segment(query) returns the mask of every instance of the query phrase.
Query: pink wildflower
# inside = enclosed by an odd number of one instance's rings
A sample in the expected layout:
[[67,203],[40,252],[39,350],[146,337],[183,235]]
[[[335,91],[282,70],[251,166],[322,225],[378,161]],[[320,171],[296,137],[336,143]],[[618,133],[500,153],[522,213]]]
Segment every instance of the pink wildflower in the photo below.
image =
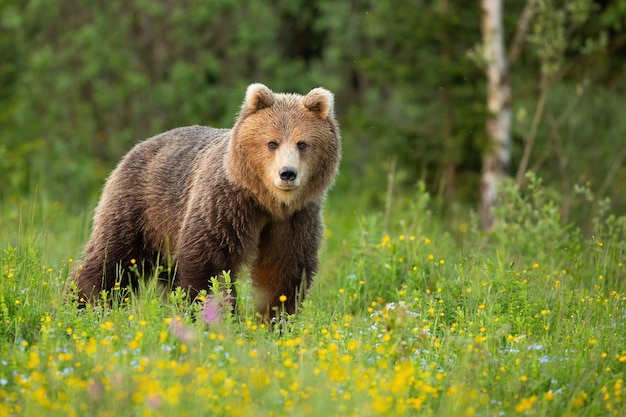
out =
[[214,297],[209,297],[203,304],[200,311],[200,315],[205,324],[210,325],[214,325],[218,324],[221,320],[224,310],[222,305],[219,300]]

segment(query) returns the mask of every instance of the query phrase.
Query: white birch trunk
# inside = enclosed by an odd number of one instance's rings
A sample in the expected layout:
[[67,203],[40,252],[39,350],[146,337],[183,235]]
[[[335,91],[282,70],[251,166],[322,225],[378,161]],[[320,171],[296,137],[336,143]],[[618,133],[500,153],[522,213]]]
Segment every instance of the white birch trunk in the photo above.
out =
[[488,141],[488,147],[483,156],[483,162],[481,178],[481,206],[480,211],[482,230],[490,231],[495,223],[493,208],[496,200],[498,184],[509,169],[511,144],[511,91],[509,81],[509,74],[504,41],[504,33],[502,7],[503,0],[481,0],[482,18],[481,26],[483,41],[483,48],[488,89],[487,94],[487,104],[488,114],[486,124],[486,130]]

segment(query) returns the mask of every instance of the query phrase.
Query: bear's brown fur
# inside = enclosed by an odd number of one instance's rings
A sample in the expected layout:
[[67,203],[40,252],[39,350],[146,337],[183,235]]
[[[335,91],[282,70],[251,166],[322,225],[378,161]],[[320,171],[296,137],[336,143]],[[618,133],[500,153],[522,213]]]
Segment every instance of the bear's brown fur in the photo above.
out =
[[229,270],[234,278],[243,266],[250,263],[252,280],[259,294],[258,309],[265,314],[281,304],[278,297],[286,295],[285,310],[295,312],[298,295],[307,290],[318,267],[318,255],[323,229],[321,211],[326,192],[333,183],[340,159],[340,133],[333,109],[333,95],[325,89],[315,88],[305,95],[275,93],[261,83],[248,86],[245,99],[233,129],[219,129],[197,126],[179,128],[158,135],[135,146],[123,159],[108,179],[95,212],[92,234],[86,246],[81,266],[73,273],[81,302],[93,301],[101,290],[111,290],[118,280],[121,286],[137,287],[136,277],[127,270],[134,259],[148,277],[158,259],[172,258],[176,265],[173,285],[181,286],[194,298],[200,290],[209,288],[210,278]]

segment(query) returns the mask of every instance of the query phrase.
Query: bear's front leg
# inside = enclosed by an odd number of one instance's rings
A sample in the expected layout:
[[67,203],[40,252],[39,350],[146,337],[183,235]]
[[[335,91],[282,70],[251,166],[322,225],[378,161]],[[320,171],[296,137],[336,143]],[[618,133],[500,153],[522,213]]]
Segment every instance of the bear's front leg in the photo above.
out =
[[252,268],[252,277],[253,283],[258,292],[258,298],[257,307],[260,313],[266,316],[275,316],[283,305],[287,313],[292,314],[296,312],[298,306],[304,298],[318,269],[318,255],[323,229],[321,218],[321,210],[317,204],[294,214],[290,219],[270,222],[263,230],[260,237],[258,256]]
[[211,296],[211,278],[218,278],[221,286],[225,284],[222,279],[223,271],[230,272],[231,284],[230,288],[221,288],[221,292],[225,299],[234,309],[236,305],[236,292],[234,284],[241,262],[241,254],[230,245],[224,243],[224,239],[213,230],[204,230],[188,224],[184,229],[178,246],[176,284],[185,290],[189,296],[190,300],[194,300],[201,290],[205,290]]

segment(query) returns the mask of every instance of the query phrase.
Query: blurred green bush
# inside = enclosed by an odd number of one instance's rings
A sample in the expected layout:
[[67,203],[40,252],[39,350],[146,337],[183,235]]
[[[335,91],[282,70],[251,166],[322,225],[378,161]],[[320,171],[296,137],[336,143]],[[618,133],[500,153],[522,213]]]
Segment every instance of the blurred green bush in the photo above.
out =
[[[184,0],[106,2],[67,0],[61,2],[0,0],[0,201],[35,192],[79,209],[96,197],[109,170],[134,143],[165,130],[190,123],[230,127],[249,83],[262,81],[277,91],[305,92],[320,84],[334,91],[344,138],[344,160],[337,188],[357,196],[364,206],[382,206],[387,196],[390,169],[395,196],[412,195],[418,182],[423,182],[442,208],[477,203],[481,157],[485,147],[485,83],[479,61],[480,11],[474,1],[438,2],[255,0],[249,2]],[[598,207],[582,208],[571,204],[575,184],[591,188],[598,201],[611,195],[615,210],[626,209],[626,123],[620,106],[625,92],[626,46],[621,28],[626,20],[625,0],[607,4],[585,0],[567,2],[555,0],[543,3],[559,13],[542,12],[512,71],[515,115],[513,169],[519,161],[537,104],[544,63],[551,64],[551,87],[540,121],[529,167],[563,195],[559,208],[562,222],[586,221]],[[568,22],[574,22],[549,59],[538,43],[544,33],[560,33]],[[506,25],[509,41],[513,36],[523,4],[506,3]],[[575,10],[574,3],[588,8]]]

